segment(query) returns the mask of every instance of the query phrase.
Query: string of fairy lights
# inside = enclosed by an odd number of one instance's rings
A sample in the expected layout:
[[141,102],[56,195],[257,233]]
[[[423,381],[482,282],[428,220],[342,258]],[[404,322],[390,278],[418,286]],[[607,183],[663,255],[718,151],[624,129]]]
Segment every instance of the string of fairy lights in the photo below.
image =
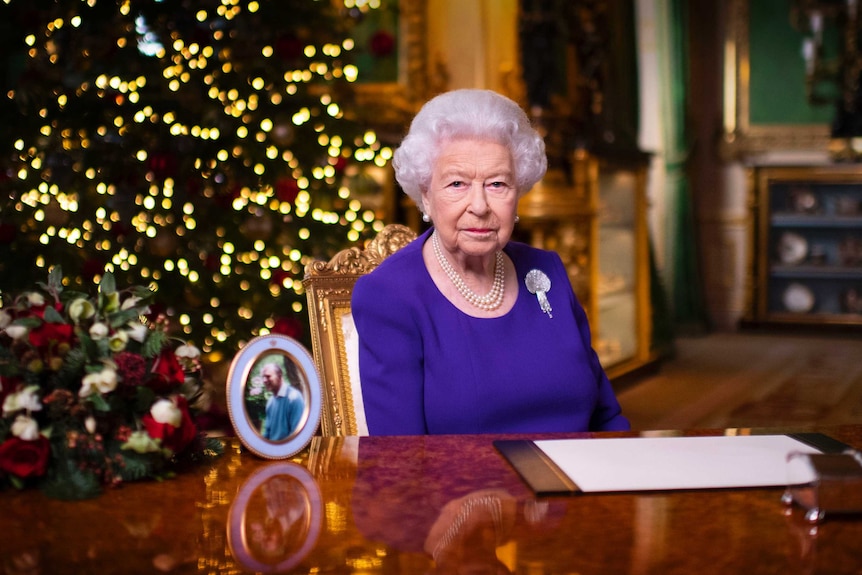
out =
[[[347,245],[384,226],[377,214],[352,196],[344,172],[344,164],[384,168],[393,154],[370,129],[350,137],[337,132],[345,113],[328,85],[335,81],[356,82],[360,71],[340,58],[354,48],[353,39],[301,45],[302,65],[285,69],[279,79],[264,75],[259,67],[246,65],[224,40],[231,32],[230,22],[259,12],[261,3],[248,0],[221,0],[216,7],[198,9],[193,18],[206,37],[185,38],[175,30],[167,43],[160,44],[140,15],[116,37],[116,50],[135,50],[161,66],[160,79],[139,71],[107,73],[98,66],[81,66],[37,113],[44,121],[33,136],[23,135],[12,144],[17,155],[15,175],[21,190],[13,206],[23,219],[22,229],[38,232],[37,267],[51,268],[57,247],[64,245],[101,254],[105,271],[132,273],[158,291],[167,276],[179,277],[209,297],[186,310],[175,310],[177,323],[189,337],[201,322],[207,327],[199,346],[210,352],[234,336],[238,321],[257,322],[256,335],[274,329],[276,316],[261,317],[252,302],[226,310],[219,295],[225,289],[248,292],[264,281],[272,299],[292,290],[292,312],[303,312],[301,276],[312,257],[300,244],[312,239],[314,224],[342,228]],[[60,37],[86,29],[98,0],[82,0],[78,13],[52,19],[41,30],[24,37],[26,57],[56,66],[68,66],[69,55],[62,54]],[[145,180],[131,185],[104,165],[98,154],[112,143],[137,163]],[[199,89],[221,115],[192,115],[178,107],[172,108],[162,92],[152,88],[158,81],[180,100],[186,91]],[[72,126],[65,118],[96,97],[112,111],[94,126]],[[195,198],[184,189],[186,176],[161,166],[177,160],[164,149],[185,149],[184,160],[194,167],[193,179],[202,183]],[[50,149],[59,149],[73,159],[69,181],[55,178]],[[315,135],[317,161],[308,162],[309,151],[297,152],[299,130]],[[255,176],[233,187],[228,203],[213,208],[240,169]],[[345,8],[364,11],[378,9],[380,0],[344,0]],[[135,17],[133,0],[116,3],[117,18],[123,22]],[[182,144],[152,146],[145,133],[167,134]],[[278,57],[274,43],[263,45],[255,56],[265,61]],[[286,118],[277,112],[301,94],[303,103]],[[233,216],[214,222],[213,209],[232,210]],[[335,189],[339,205],[323,199],[322,189]],[[292,188],[286,195],[278,192],[280,178]],[[119,228],[135,241],[117,241]],[[277,235],[287,224],[293,236]],[[4,96],[12,101],[19,95],[12,89]],[[242,234],[230,223],[240,221]],[[76,58],[97,57],[83,52]]]

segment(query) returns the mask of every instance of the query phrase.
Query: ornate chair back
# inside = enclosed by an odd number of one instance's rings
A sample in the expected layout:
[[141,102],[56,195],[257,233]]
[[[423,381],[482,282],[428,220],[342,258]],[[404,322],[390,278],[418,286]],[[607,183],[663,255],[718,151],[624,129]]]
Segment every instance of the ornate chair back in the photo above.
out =
[[353,321],[351,309],[352,290],[358,278],[374,269],[388,256],[402,248],[417,237],[414,231],[400,224],[386,225],[363,249],[355,247],[342,250],[329,261],[313,261],[306,266],[303,282],[307,297],[313,357],[320,374],[323,391],[323,412],[321,416],[321,435],[326,436],[344,436],[369,435],[363,406],[358,366],[358,338]]

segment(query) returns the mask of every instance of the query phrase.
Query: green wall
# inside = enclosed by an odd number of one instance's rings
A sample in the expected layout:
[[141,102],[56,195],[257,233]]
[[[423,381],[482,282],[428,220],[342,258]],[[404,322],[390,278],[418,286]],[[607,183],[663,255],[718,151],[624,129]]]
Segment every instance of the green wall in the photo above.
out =
[[[807,100],[805,90],[805,66],[802,54],[802,42],[804,35],[792,26],[790,18],[790,2],[786,0],[751,0],[749,4],[749,31],[751,72],[750,81],[750,124],[816,124],[831,123],[834,113],[834,105],[811,105]],[[828,22],[823,44],[828,47],[837,46],[837,35],[833,23]],[[817,91],[824,94],[830,91],[832,99],[837,97],[833,86],[821,85]],[[836,51],[834,47],[827,57],[833,58]]]

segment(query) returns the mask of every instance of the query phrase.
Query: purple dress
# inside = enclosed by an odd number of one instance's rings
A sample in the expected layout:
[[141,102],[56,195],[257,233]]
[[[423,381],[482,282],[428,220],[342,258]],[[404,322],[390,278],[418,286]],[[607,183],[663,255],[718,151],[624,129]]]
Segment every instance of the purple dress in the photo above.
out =
[[[359,338],[359,367],[364,406],[370,435],[570,432],[630,429],[592,345],[586,314],[574,295],[568,276],[558,254],[511,241],[504,250],[515,264],[519,285],[518,300],[508,313],[498,318],[474,318],[463,313],[441,294],[424,265],[421,250],[430,230],[388,258],[375,270],[359,279],[353,293],[352,310]],[[528,271],[535,268],[547,273],[552,285],[547,295],[553,310],[553,318],[542,312],[535,296],[522,283]]]

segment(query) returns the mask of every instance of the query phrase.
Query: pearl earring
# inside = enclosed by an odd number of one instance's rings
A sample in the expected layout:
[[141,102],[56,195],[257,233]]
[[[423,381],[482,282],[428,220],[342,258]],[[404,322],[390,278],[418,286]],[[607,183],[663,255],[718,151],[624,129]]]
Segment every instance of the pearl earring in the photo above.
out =
[[430,216],[426,213],[423,213],[422,218],[423,222],[429,223],[431,220]]
[[517,214],[514,219],[514,223],[516,223],[517,224],[520,220],[520,218]]

